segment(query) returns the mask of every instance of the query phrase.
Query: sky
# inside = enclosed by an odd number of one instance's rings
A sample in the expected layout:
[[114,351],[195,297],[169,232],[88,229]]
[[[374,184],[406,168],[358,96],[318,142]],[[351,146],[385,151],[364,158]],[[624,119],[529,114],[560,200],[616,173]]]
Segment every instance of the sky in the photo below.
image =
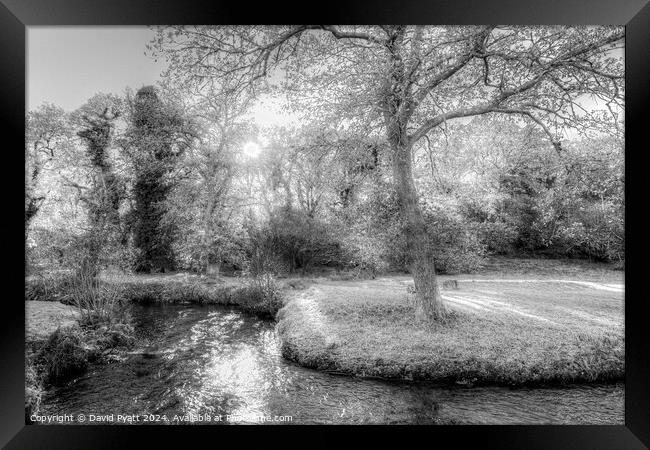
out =
[[[143,86],[156,84],[166,64],[163,60],[156,61],[150,56],[145,55],[145,46],[154,36],[154,31],[145,26],[63,26],[53,27],[31,26],[27,28],[27,82],[26,103],[29,110],[35,109],[44,102],[51,102],[70,112],[82,105],[97,92],[122,94],[127,86],[135,90]],[[253,108],[251,115],[259,126],[286,125],[296,122],[296,118],[281,110],[280,101],[263,97]],[[585,106],[589,107],[592,102],[587,100]]]
[[76,26],[56,27],[46,27],[30,26],[27,30],[27,96],[26,103],[29,110],[33,109],[45,101],[54,103],[68,111],[78,108],[97,92],[114,93],[122,93],[126,87],[137,88],[156,83],[165,65],[144,54],[146,44],[153,37],[154,32],[146,27],[109,27],[105,26],[83,27]]
[[[95,26],[91,27],[77,26],[52,27],[30,26],[27,30],[27,74],[26,105],[30,111],[44,102],[51,102],[70,112],[83,105],[90,97],[99,92],[122,94],[127,86],[136,90],[142,86],[156,84],[166,66],[164,60],[155,61],[153,57],[145,55],[145,46],[154,36],[154,31],[142,26]],[[252,115],[257,124],[263,127],[294,122],[295,118],[281,111],[279,102],[263,97],[253,109]]]

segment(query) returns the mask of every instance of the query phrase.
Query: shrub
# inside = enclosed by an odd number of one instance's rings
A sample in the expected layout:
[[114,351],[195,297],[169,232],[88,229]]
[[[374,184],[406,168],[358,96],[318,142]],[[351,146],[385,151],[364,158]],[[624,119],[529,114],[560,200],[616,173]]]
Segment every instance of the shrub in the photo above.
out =
[[371,278],[375,278],[377,274],[387,271],[389,267],[387,255],[387,249],[383,237],[377,233],[371,236],[354,230],[353,232],[342,238],[342,246],[346,256],[345,265],[356,270],[356,278],[367,275]]
[[67,249],[71,246],[74,241],[74,235],[65,229],[55,228],[34,227],[29,233],[26,258],[30,269],[43,270],[53,270],[67,264],[68,260],[67,255]]
[[513,252],[518,235],[517,229],[511,224],[503,222],[482,222],[474,225],[479,239],[489,252],[499,254],[507,254]]
[[44,371],[47,381],[54,384],[62,382],[72,377],[85,371],[88,361],[88,352],[83,345],[83,334],[81,329],[77,326],[70,327],[58,328],[49,338],[40,351],[40,355],[44,365]]
[[339,241],[335,236],[333,228],[327,223],[297,210],[288,208],[281,208],[271,214],[269,221],[259,228],[249,230],[251,246],[248,259],[253,264],[264,261],[266,266],[262,267],[250,268],[254,271],[292,272],[299,268],[304,272],[316,266],[331,265],[339,265],[343,259],[343,254]]
[[70,297],[73,304],[78,308],[81,315],[82,323],[110,322],[115,313],[121,298],[120,290],[115,284],[102,282],[96,277],[91,274],[81,271],[79,271],[72,280],[70,288]]
[[100,351],[110,349],[121,347],[131,347],[135,342],[134,333],[134,329],[130,322],[124,321],[115,321],[98,325],[94,323],[87,331],[89,341],[93,342],[93,345],[96,351]]
[[121,297],[137,303],[154,303],[158,302],[169,303],[219,303],[219,297],[228,296],[228,288],[208,286],[198,282],[170,281],[162,281],[150,280],[144,281],[140,280],[128,281],[111,281],[119,291]]
[[584,233],[584,238],[579,246],[580,250],[589,256],[600,260],[618,262],[624,260],[625,256],[625,244],[624,237],[625,233],[623,212],[619,207],[611,202],[604,202],[600,203],[594,203],[584,208],[580,209],[577,213],[578,217],[583,225]]
[[425,201],[423,210],[429,231],[430,239],[435,250],[434,257],[437,273],[447,273],[472,272],[480,268],[483,262],[486,250],[485,246],[480,240],[476,229],[466,222],[459,212],[456,203],[434,198],[433,201]]
[[[358,216],[362,219],[357,221],[358,225],[351,227],[349,237],[344,238],[344,248],[354,255],[351,259],[356,267],[367,268],[371,274],[387,270],[391,268],[408,270],[411,255],[408,254],[404,230],[405,224],[400,213],[396,194],[391,189],[373,193],[368,203],[358,210]],[[420,203],[434,250],[434,258],[437,273],[471,272],[481,267],[485,253],[485,246],[480,240],[477,230],[469,224],[460,211],[458,201],[445,197],[429,195],[422,198]],[[365,224],[360,222],[365,219]]]
[[280,288],[272,274],[261,274],[249,278],[246,285],[238,289],[236,293],[237,302],[244,311],[265,317],[273,317],[283,305]]

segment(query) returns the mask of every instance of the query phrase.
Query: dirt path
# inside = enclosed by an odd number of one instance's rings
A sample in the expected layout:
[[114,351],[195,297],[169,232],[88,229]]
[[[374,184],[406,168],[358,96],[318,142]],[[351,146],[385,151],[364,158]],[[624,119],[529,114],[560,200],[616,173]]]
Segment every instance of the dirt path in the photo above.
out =
[[476,283],[566,283],[575,284],[588,287],[599,290],[603,290],[613,292],[623,292],[624,288],[624,283],[598,283],[589,281],[585,281],[561,279],[482,279],[462,279],[458,282],[467,283],[471,282]]

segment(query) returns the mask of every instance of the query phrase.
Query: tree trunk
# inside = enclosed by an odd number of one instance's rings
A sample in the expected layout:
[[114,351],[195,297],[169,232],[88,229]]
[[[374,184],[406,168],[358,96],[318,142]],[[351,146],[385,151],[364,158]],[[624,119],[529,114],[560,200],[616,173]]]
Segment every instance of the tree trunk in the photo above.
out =
[[418,204],[418,198],[413,179],[411,157],[411,145],[403,143],[396,139],[391,142],[393,157],[393,176],[403,220],[405,221],[404,234],[406,238],[410,269],[414,279],[416,294],[416,317],[421,320],[444,320],[447,314],[441,298],[436,276],[434,262],[434,254],[422,212]]

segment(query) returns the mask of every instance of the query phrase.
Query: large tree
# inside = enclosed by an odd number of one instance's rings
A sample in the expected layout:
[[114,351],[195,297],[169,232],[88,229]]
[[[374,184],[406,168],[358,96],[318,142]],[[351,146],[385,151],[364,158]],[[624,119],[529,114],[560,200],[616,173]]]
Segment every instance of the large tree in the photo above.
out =
[[175,262],[172,247],[175,225],[165,220],[167,209],[167,198],[174,184],[173,173],[179,158],[187,148],[192,138],[188,131],[187,124],[179,110],[163,102],[153,86],[146,86],[138,90],[131,104],[131,125],[126,137],[124,147],[133,160],[135,176],[133,191],[135,206],[133,213],[134,242],[137,252],[134,270],[142,272],[174,270]]
[[89,228],[85,238],[85,251],[80,262],[80,272],[95,278],[99,270],[101,252],[112,234],[111,228],[118,229],[120,220],[119,211],[121,202],[124,196],[124,188],[120,177],[115,173],[109,152],[114,126],[115,119],[119,117],[120,112],[111,106],[105,106],[102,111],[96,111],[89,113],[82,113],[83,127],[77,134],[86,144],[86,152],[91,164],[90,176],[91,186],[82,198],[88,207],[88,216]]
[[624,32],[623,27],[565,27],[458,26],[444,27],[407,26],[353,26],[302,25],[298,26],[176,27],[161,28],[152,46],[169,58],[171,68],[198,80],[237,76],[241,80],[240,89],[256,89],[260,80],[284,76],[290,83],[288,87],[308,104],[324,107],[335,105],[338,111],[346,111],[346,121],[353,126],[368,125],[370,130],[379,127],[390,145],[394,184],[397,192],[417,295],[417,311],[420,318],[443,320],[447,315],[436,280],[433,251],[413,179],[413,149],[430,133],[450,120],[484,114],[516,114],[539,126],[560,154],[562,128],[608,124],[608,116],[592,113],[585,106],[585,93],[602,100],[615,119],[623,100],[623,62],[612,49],[623,46]]

